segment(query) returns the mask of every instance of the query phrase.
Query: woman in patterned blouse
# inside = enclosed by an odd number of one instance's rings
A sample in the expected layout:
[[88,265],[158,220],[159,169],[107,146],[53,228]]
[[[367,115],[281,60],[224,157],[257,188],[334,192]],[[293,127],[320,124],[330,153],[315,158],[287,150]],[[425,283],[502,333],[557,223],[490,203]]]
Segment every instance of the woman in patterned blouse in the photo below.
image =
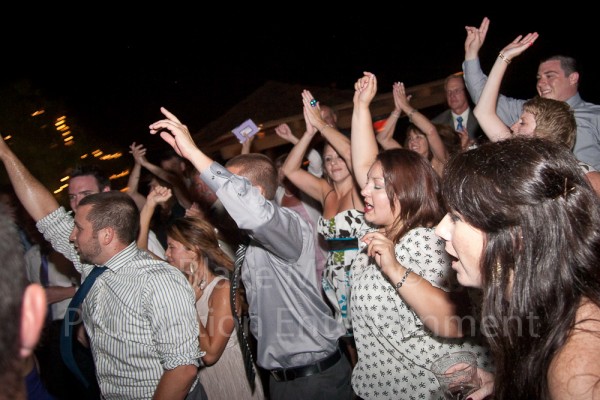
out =
[[444,399],[437,381],[428,368],[436,358],[453,351],[470,350],[477,354],[480,365],[487,365],[486,351],[483,347],[465,341],[458,307],[454,296],[466,294],[451,291],[458,289],[443,241],[435,235],[434,228],[444,215],[440,197],[438,176],[426,158],[408,149],[386,150],[378,153],[369,106],[376,92],[376,77],[366,72],[356,83],[355,89],[351,144],[355,178],[362,189],[365,205],[365,219],[372,227],[362,238],[363,251],[357,256],[352,265],[351,313],[358,353],[358,362],[353,372],[352,385],[355,392],[364,399]]

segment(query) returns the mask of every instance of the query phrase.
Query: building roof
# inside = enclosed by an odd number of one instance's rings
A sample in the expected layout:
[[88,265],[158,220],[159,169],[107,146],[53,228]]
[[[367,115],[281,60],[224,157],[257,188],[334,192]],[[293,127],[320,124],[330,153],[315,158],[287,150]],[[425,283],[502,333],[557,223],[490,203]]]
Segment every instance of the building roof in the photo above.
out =
[[252,119],[262,130],[273,128],[281,123],[295,121],[300,118],[303,122],[301,93],[305,89],[309,90],[320,103],[328,105],[335,109],[339,105],[351,102],[355,90],[340,90],[335,88],[321,87],[314,87],[297,84],[290,84],[274,81],[268,81],[217,119],[209,123],[193,135],[195,140],[201,148],[209,153],[220,150],[224,146],[238,143],[231,130],[248,119]]

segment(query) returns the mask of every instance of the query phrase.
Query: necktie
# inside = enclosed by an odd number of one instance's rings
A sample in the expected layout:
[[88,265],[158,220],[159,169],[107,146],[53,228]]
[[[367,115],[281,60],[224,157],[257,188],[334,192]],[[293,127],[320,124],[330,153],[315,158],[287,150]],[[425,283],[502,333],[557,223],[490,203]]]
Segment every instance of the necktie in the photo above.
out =
[[73,355],[73,326],[81,304],[83,300],[93,285],[97,277],[105,271],[107,267],[100,267],[96,266],[86,278],[73,297],[70,302],[65,315],[62,326],[60,340],[60,350],[62,358],[65,364],[69,369],[82,383],[87,388],[89,384],[78,367]]
[[457,125],[456,130],[458,131],[462,131],[464,129],[463,124],[462,125],[463,120],[462,116],[458,116],[456,119],[457,121]]
[[234,270],[230,287],[231,306],[237,332],[238,339],[241,349],[244,361],[244,366],[247,378],[253,392],[255,385],[255,374],[253,358],[251,350],[246,333],[245,333],[242,321],[237,312],[237,296],[240,280],[241,267],[243,263],[247,246],[244,244],[240,244],[236,252],[236,257]]

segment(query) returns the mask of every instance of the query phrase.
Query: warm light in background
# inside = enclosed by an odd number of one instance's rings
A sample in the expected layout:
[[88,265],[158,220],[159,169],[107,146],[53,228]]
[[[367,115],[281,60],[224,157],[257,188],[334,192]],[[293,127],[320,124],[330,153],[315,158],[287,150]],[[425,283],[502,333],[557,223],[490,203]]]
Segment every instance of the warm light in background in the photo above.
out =
[[125,170],[120,173],[111,175],[109,178],[110,180],[114,180],[125,176],[129,175],[130,171],[129,170]]
[[100,160],[108,160],[120,158],[122,155],[121,151],[116,153],[110,154],[103,155],[105,156],[100,157]]
[[52,193],[57,194],[61,192],[66,188],[68,187],[68,184],[64,184]]

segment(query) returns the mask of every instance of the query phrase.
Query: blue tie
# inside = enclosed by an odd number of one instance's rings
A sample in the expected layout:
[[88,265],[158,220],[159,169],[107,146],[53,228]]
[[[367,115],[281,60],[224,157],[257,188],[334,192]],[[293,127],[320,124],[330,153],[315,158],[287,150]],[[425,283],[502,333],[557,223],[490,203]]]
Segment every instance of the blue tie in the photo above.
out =
[[78,367],[73,355],[73,325],[81,304],[87,294],[93,285],[97,277],[108,268],[96,266],[86,278],[73,297],[70,302],[65,315],[62,326],[60,340],[60,350],[62,358],[65,364],[69,369],[82,383],[87,388],[89,384]]
[[456,130],[458,131],[462,131],[464,129],[463,124],[462,125],[463,120],[462,116],[459,116],[456,118],[457,124]]

